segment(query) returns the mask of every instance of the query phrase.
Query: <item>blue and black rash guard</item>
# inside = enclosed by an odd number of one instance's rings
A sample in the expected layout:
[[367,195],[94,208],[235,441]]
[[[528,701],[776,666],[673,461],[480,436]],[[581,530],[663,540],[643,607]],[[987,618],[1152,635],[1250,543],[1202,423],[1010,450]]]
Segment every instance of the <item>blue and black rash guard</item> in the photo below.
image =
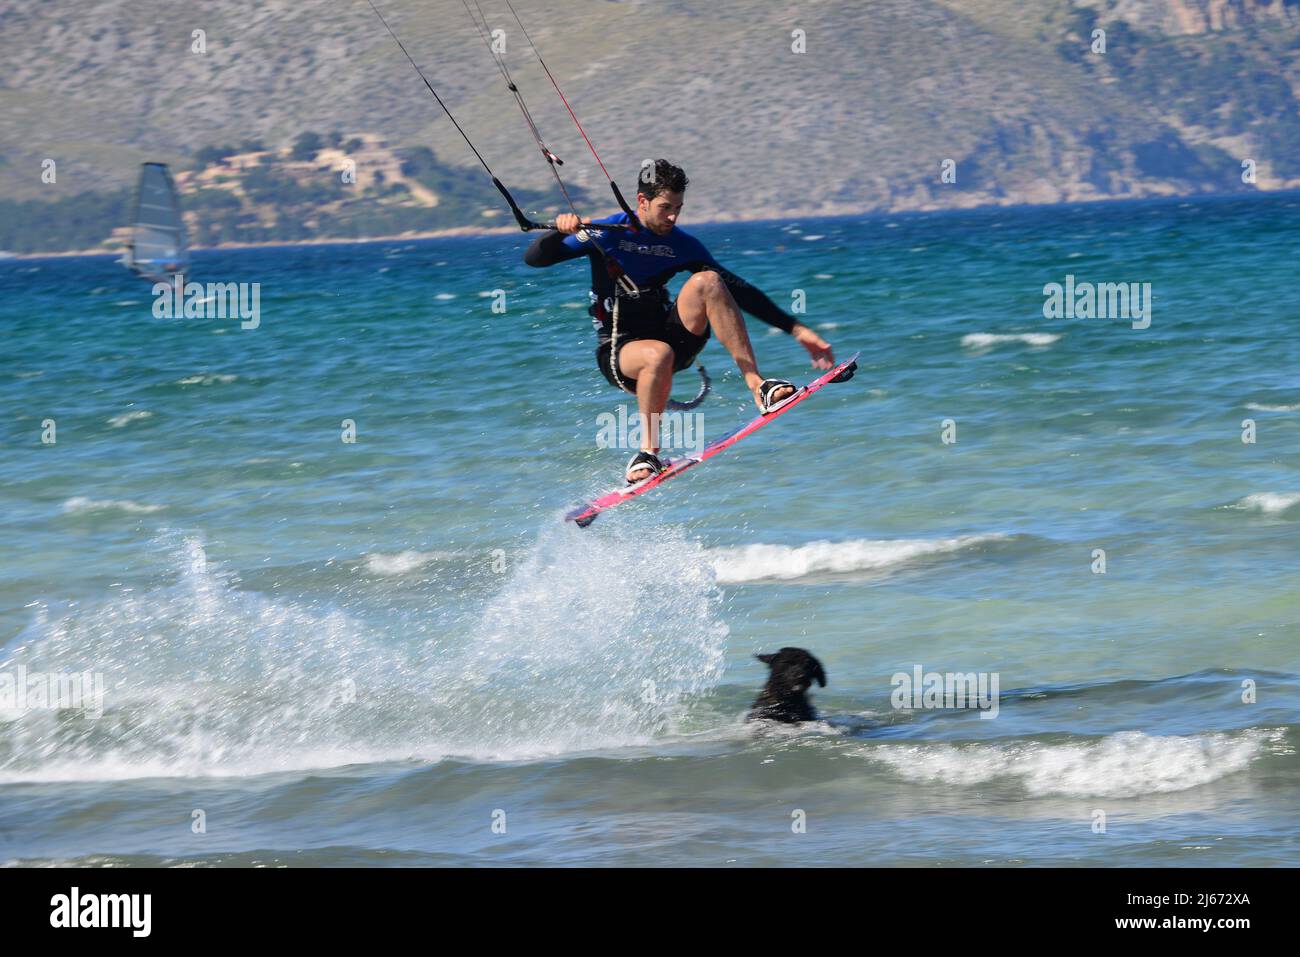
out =
[[[606,320],[616,289],[601,253],[615,260],[643,292],[640,301],[623,298],[620,311],[637,326],[663,319],[668,308],[667,282],[680,271],[715,270],[726,284],[741,309],[761,320],[789,334],[797,322],[757,288],[720,265],[697,238],[675,226],[666,237],[644,230],[599,230],[599,223],[626,224],[630,220],[626,213],[620,212],[592,222],[596,226],[586,229],[591,241],[552,230],[534,239],[523,258],[530,267],[545,267],[586,256],[591,264],[591,311],[602,343],[609,339],[609,325]],[[600,251],[592,247],[599,243]]]

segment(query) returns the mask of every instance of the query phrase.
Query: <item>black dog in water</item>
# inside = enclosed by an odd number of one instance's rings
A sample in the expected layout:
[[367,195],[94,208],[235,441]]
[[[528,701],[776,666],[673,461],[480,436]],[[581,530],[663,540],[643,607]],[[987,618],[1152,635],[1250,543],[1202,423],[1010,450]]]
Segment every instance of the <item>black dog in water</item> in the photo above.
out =
[[789,723],[818,720],[806,693],[815,679],[822,688],[826,686],[825,670],[819,660],[805,649],[787,647],[774,654],[761,654],[754,656],[769,666],[770,671],[767,682],[745,720],[765,719]]

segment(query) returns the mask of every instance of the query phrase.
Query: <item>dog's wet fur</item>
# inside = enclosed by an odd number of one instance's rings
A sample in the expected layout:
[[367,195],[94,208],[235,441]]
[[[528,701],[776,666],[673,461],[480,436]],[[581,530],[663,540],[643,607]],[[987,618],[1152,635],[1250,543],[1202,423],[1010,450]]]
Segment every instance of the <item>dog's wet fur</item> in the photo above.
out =
[[827,683],[824,669],[820,661],[805,649],[786,647],[773,654],[757,654],[756,658],[769,666],[769,674],[767,682],[746,717],[746,721],[763,719],[789,723],[817,720],[817,715],[806,695],[814,680],[823,688]]

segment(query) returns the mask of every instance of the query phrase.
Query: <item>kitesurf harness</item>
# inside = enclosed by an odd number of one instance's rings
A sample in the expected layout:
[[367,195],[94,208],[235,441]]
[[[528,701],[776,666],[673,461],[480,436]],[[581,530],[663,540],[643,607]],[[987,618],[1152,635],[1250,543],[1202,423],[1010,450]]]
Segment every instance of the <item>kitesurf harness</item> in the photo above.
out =
[[[620,389],[635,394],[635,390],[629,387],[623,379],[619,371],[618,328],[621,301],[624,297],[640,300],[642,290],[629,280],[630,293],[627,286],[620,283],[616,287],[614,295],[603,302],[597,304],[597,313],[602,319],[608,314],[610,325],[611,347],[609,353],[609,366],[612,377]],[[653,291],[649,289],[645,289],[646,294]]]
[[[638,288],[633,284],[636,293],[630,294],[625,293],[622,286],[617,287],[613,296],[600,300],[593,295],[592,313],[602,326],[609,324],[610,344],[608,362],[612,380],[624,391],[635,394],[635,390],[626,383],[619,371],[619,326],[621,301],[626,298],[641,302],[657,296],[666,312],[670,306],[667,290],[662,286]],[[695,397],[684,401],[669,399],[665,408],[672,410],[687,411],[698,407],[711,392],[711,381],[704,367],[696,362],[696,367],[701,379],[700,388]]]

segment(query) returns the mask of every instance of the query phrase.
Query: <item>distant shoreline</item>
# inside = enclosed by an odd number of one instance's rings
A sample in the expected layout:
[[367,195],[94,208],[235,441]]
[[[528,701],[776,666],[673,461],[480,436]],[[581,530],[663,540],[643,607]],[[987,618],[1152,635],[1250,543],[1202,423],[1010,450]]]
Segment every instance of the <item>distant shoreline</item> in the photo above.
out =
[[[690,221],[685,228],[743,223],[782,222],[815,219],[877,218],[940,213],[966,213],[1081,206],[1224,201],[1251,199],[1262,200],[1300,194],[1300,189],[1289,187],[1284,189],[1165,195],[1141,197],[1109,197],[1053,203],[991,203],[969,206],[940,206],[927,204],[913,208],[864,208],[854,211],[829,212],[817,211],[778,213],[768,210],[759,215]],[[224,243],[208,246],[190,246],[191,251],[305,247],[333,245],[357,245],[447,238],[509,235],[519,233],[518,226],[461,226],[435,230],[366,237],[324,237],[315,239]],[[24,261],[81,257],[119,257],[123,250],[107,250],[98,247],[84,250],[30,253],[16,253],[0,250],[0,260]]]
[[[488,227],[464,226],[431,231],[411,232],[393,235],[362,237],[325,237],[313,239],[221,243],[210,246],[189,246],[190,251],[199,251],[330,245],[361,244],[470,236],[504,235],[520,231],[515,227]],[[82,250],[30,253],[11,253],[0,250],[0,257],[21,260],[105,256],[112,257],[121,255],[123,250],[106,250],[101,247]]]
[[[462,237],[473,237],[516,234],[521,232],[517,225],[497,226],[461,226],[434,230],[365,237],[328,237],[292,240],[272,240],[260,242],[225,242],[207,246],[196,245],[188,247],[192,251],[305,247],[328,245],[364,244]],[[866,208],[856,211],[827,213],[777,214],[767,211],[762,215],[709,220],[694,220],[688,226],[713,225],[740,222],[755,222],[817,218],[845,218],[877,214],[884,215],[890,211]],[[1,257],[23,260],[107,256],[120,256],[123,250],[107,250],[102,247],[81,250],[29,253],[12,253],[0,250]],[[940,210],[898,210],[904,212],[942,211]]]

